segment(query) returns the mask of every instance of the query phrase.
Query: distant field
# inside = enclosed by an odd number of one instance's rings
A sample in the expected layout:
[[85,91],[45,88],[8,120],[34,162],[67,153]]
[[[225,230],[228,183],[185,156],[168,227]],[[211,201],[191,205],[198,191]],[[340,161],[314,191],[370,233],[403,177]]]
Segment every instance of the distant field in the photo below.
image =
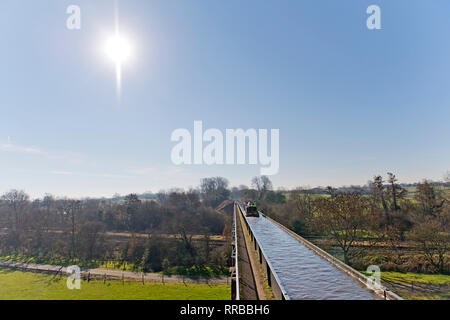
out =
[[[381,277],[382,283],[405,299],[416,300],[450,300],[450,275],[434,274],[403,273],[400,272],[382,272]],[[370,275],[364,272],[366,275]]]
[[180,283],[154,284],[145,284],[133,282],[107,282],[104,285],[103,281],[82,281],[80,290],[69,290],[66,285],[66,277],[56,278],[50,275],[0,269],[0,300],[114,300],[222,300],[229,300],[231,290],[229,285],[187,284]]
[[[450,195],[450,188],[445,186],[436,186],[435,189],[440,194],[445,197],[449,197]],[[407,191],[406,196],[406,198],[411,199],[413,199],[416,193],[416,187],[405,187],[403,188]],[[330,195],[328,194],[311,194],[312,198],[330,197]],[[286,192],[282,194],[284,194],[287,200],[291,197],[291,193]]]

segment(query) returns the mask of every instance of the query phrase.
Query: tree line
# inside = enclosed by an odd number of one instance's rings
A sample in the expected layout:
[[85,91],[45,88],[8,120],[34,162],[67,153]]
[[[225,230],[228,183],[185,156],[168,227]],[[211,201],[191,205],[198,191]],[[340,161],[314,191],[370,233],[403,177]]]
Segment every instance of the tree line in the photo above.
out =
[[382,266],[384,270],[449,273],[450,239],[450,225],[449,184],[438,186],[426,180],[417,184],[412,196],[399,184],[396,176],[392,173],[388,173],[386,182],[381,175],[375,176],[365,189],[348,191],[343,192],[331,187],[327,187],[327,195],[318,195],[303,189],[291,193],[285,203],[277,205],[264,204],[265,212],[301,235],[314,240],[320,245],[331,250],[331,245],[338,248],[345,262],[363,270],[369,265],[374,264]]
[[[180,266],[187,268],[208,266],[220,268],[226,268],[229,262],[230,250],[229,241],[224,246],[214,246],[210,240],[210,235],[229,235],[231,217],[217,212],[214,208],[229,196],[228,182],[225,178],[216,177],[203,179],[199,188],[186,191],[178,189],[156,193],[156,200],[140,199],[137,194],[129,194],[121,201],[114,201],[103,199],[83,199],[57,198],[48,194],[41,199],[32,200],[23,190],[10,190],[0,197],[0,256],[19,255],[34,257],[43,262],[60,261],[115,261],[123,264],[128,262],[146,271],[158,271]],[[127,241],[119,241],[107,233],[125,233],[129,236]],[[202,236],[201,241],[193,242],[192,235]]]
[[[230,234],[232,219],[230,214],[220,213],[215,209],[226,200],[256,201],[260,209],[297,233],[310,239],[329,251],[338,250],[345,262],[360,269],[372,264],[380,265],[385,270],[449,273],[450,217],[449,184],[438,184],[425,181],[417,184],[412,196],[398,181],[394,174],[388,172],[386,181],[380,176],[375,176],[365,187],[337,188],[328,187],[318,194],[317,189],[276,190],[267,176],[253,177],[250,188],[244,185],[230,188],[227,180],[221,177],[203,178],[198,188],[187,190],[175,189],[141,197],[136,194],[130,194],[115,200],[56,198],[47,194],[41,199],[31,200],[25,192],[13,189],[0,197],[0,256],[15,254],[41,258],[45,262],[55,258],[83,261],[113,261],[120,264],[129,263],[144,271],[160,271],[178,267],[188,268],[201,267],[225,268],[231,264]],[[227,240],[225,245],[217,246],[211,239],[211,235],[224,235]],[[119,241],[107,233],[125,233],[129,236],[126,241]],[[197,242],[192,238],[197,234]]]

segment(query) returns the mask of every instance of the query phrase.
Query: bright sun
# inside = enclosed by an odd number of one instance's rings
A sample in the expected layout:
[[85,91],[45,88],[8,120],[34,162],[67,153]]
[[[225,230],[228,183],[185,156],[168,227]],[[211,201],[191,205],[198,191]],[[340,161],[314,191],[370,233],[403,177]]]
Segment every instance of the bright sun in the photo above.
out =
[[119,13],[118,2],[117,0],[114,2],[115,22],[115,32],[108,38],[106,40],[104,48],[104,51],[107,57],[109,57],[115,66],[116,82],[116,87],[117,97],[120,102],[122,83],[122,65],[129,60],[132,54],[132,48],[127,38],[122,36],[119,26]]
[[116,81],[117,95],[119,99],[121,95],[122,79],[122,64],[130,59],[131,53],[131,47],[128,41],[123,36],[122,38],[116,30],[116,34],[108,39],[105,45],[105,53],[111,60],[115,65]]
[[115,35],[108,39],[106,43],[105,52],[116,64],[120,64],[126,61],[130,57],[131,53],[131,48],[128,41],[124,38],[118,35]]

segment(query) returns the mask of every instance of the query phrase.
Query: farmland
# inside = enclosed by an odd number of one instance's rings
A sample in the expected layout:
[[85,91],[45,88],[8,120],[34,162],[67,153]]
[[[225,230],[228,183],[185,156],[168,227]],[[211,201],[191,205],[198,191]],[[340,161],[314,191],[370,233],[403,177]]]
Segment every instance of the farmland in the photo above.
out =
[[80,290],[69,290],[66,285],[67,277],[55,277],[50,275],[0,269],[0,300],[114,300],[194,300],[198,299],[205,300],[226,300],[230,298],[230,286],[223,284],[214,285],[190,283],[185,284],[181,283],[148,283],[144,284],[137,282],[128,282],[110,281],[105,283],[102,281],[82,281]]
[[446,300],[450,299],[450,275],[432,274],[404,273],[398,272],[381,272],[381,278],[382,284],[386,286],[391,290],[397,293],[405,299],[412,300]]

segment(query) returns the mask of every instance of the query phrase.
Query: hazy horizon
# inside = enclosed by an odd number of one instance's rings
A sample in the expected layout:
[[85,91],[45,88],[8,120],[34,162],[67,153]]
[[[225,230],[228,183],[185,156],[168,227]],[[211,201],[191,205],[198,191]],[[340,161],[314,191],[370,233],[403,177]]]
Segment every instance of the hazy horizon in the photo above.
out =
[[[200,185],[200,179],[197,184],[193,185],[179,186],[175,186],[175,185],[152,190],[148,189],[138,190],[129,190],[122,192],[117,192],[94,195],[92,194],[60,194],[43,191],[42,193],[36,192],[38,193],[28,192],[26,189],[18,187],[14,187],[0,191],[5,193],[13,189],[18,190],[22,190],[26,193],[29,194],[32,199],[42,199],[47,193],[58,198],[74,198],[78,199],[113,198],[117,196],[124,196],[133,193],[141,195],[150,193],[155,194],[162,191],[169,192],[173,190],[180,189],[184,191],[187,191],[191,189],[198,189]],[[358,187],[366,186],[371,179],[368,179],[363,183],[336,185],[327,184],[323,185],[301,185],[301,184],[292,186],[274,185],[272,190],[284,190],[288,191],[300,188],[306,189],[321,188],[325,188],[328,186],[335,188]],[[446,183],[445,179],[433,180],[425,178],[417,181],[403,181],[399,178],[398,184],[414,184],[425,181],[430,181],[436,183]],[[244,186],[251,188],[253,187],[250,181],[247,183],[232,184],[230,181],[229,188]],[[383,175],[383,180],[388,185],[386,175]],[[211,177],[203,177],[207,179]]]

